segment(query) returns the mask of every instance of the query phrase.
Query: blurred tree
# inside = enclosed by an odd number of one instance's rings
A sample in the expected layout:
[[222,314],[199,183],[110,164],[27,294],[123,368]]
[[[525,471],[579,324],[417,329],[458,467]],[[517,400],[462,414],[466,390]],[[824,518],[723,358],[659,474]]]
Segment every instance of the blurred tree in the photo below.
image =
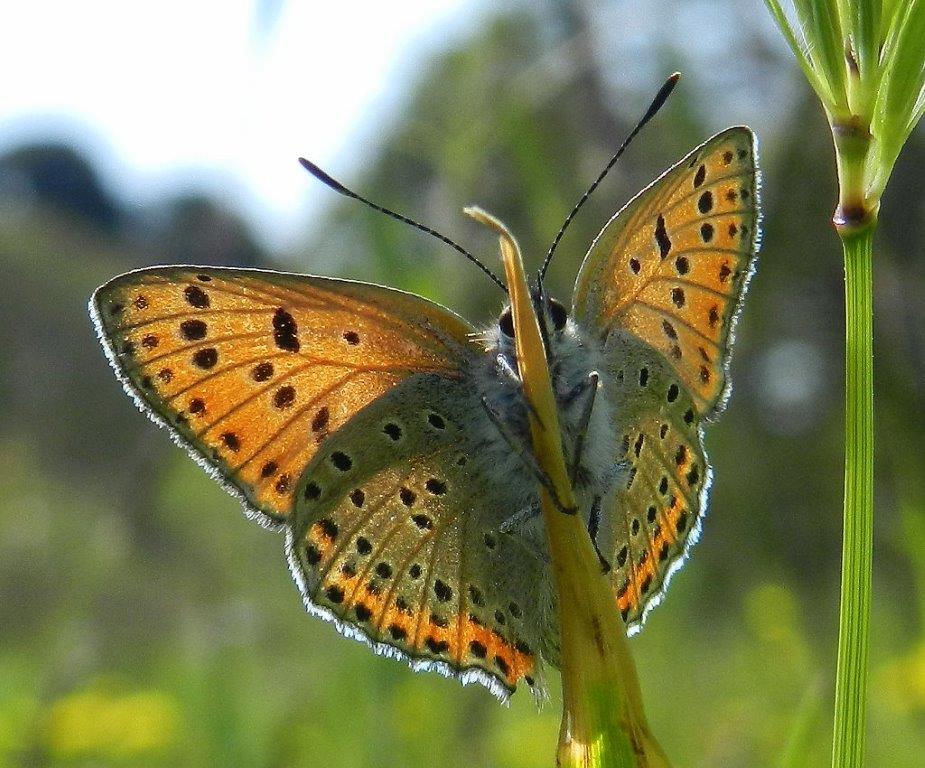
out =
[[0,196],[42,207],[49,207],[108,233],[114,233],[123,219],[119,204],[104,186],[98,174],[82,154],[70,146],[56,143],[37,143],[25,145],[0,156]]
[[265,257],[246,225],[236,213],[232,212],[213,199],[204,195],[186,195],[163,203],[147,223],[149,228],[154,228],[153,239],[160,252],[157,257],[161,263],[174,263],[225,266],[254,267],[263,264]]

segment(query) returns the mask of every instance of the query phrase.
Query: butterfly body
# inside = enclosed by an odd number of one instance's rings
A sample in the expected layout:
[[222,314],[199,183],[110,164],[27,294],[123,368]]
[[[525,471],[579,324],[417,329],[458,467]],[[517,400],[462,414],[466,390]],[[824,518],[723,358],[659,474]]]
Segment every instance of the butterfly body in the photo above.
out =
[[[521,680],[542,691],[543,663],[560,663],[556,606],[538,493],[550,482],[535,454],[536,418],[524,394],[532,374],[519,359],[509,309],[482,331],[425,298],[370,284],[257,270],[175,266],[141,270],[116,277],[93,294],[90,309],[104,348],[124,386],[135,402],[243,502],[248,515],[285,534],[288,564],[308,610],[334,622],[343,633],[365,640],[375,651],[489,687],[503,699]],[[639,195],[606,225],[585,258],[568,311],[534,285],[533,310],[540,330],[558,424],[538,427],[556,431],[577,504],[559,511],[584,518],[612,585],[615,603],[630,632],[638,630],[699,534],[710,478],[701,431],[726,402],[731,332],[757,250],[757,182],[753,135],[747,128],[732,128],[698,147]]]
[[[539,305],[537,310],[548,314],[544,320],[547,359],[555,398],[564,454],[569,463],[580,512],[587,520],[594,498],[608,499],[623,467],[615,458],[618,454],[618,439],[613,428],[613,392],[600,342],[571,318],[565,318],[559,328],[543,306]],[[497,361],[485,373],[478,384],[486,406],[506,422],[505,432],[528,451],[531,444],[527,407],[519,377],[513,338],[502,329],[507,323],[499,322],[481,333],[488,358]],[[499,441],[499,428],[489,421],[485,426],[486,438],[497,458],[488,465],[496,467],[494,483],[518,483],[523,500],[513,512],[518,519],[539,519],[538,479],[523,459],[519,459],[505,440]]]

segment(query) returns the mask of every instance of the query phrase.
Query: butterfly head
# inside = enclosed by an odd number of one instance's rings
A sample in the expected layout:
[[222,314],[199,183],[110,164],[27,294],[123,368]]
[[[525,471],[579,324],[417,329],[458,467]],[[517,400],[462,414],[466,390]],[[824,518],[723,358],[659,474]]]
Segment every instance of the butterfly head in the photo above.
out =
[[[577,327],[570,317],[567,309],[562,303],[548,294],[543,283],[542,276],[539,276],[537,282],[529,286],[529,301],[533,313],[536,317],[542,343],[542,349],[551,372],[555,375],[556,367],[555,362],[561,349],[570,347],[577,339]],[[512,304],[508,303],[499,315],[496,327],[491,330],[490,338],[499,355],[504,358],[503,365],[510,371],[519,373],[517,361],[517,332]]]
[[[556,299],[543,295],[536,290],[533,294],[534,305],[542,327],[548,332],[558,333],[564,331],[569,320],[568,312],[564,305]],[[515,337],[515,330],[511,305],[507,305],[499,315],[498,328],[502,339],[513,345]]]
[[[571,404],[574,398],[569,394],[584,381],[595,366],[599,364],[592,344],[588,343],[587,335],[569,314],[565,306],[539,288],[531,288],[532,307],[535,313],[553,389],[560,407],[565,407],[566,402]],[[507,371],[515,380],[520,378],[520,368],[518,364],[516,330],[511,306],[507,305],[501,312],[496,323],[485,335],[487,346],[500,368]]]

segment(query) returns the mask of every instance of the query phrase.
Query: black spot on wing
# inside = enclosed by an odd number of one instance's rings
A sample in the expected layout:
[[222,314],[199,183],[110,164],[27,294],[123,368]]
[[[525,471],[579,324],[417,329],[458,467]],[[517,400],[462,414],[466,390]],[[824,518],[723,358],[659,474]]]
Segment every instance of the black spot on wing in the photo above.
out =
[[664,218],[660,213],[657,218],[655,233],[655,238],[660,250],[660,255],[662,259],[666,258],[671,250],[672,244],[668,236]]
[[279,348],[286,351],[298,352],[300,348],[300,343],[297,335],[298,331],[297,324],[293,316],[288,312],[282,308],[278,308],[274,314],[272,322],[274,333],[274,341]]

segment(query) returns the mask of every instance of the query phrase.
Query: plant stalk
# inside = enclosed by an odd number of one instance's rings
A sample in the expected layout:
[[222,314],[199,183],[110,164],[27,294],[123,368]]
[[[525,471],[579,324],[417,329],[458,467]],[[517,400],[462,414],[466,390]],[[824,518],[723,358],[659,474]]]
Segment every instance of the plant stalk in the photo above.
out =
[[869,644],[873,527],[873,365],[872,342],[872,244],[875,227],[875,214],[865,227],[840,230],[844,249],[846,312],[846,355],[845,494],[838,652],[836,680],[834,730],[832,768],[861,768],[864,758]]
[[540,486],[540,500],[546,528],[555,585],[560,632],[560,653],[563,690],[563,716],[557,755],[558,768],[670,768],[668,760],[649,729],[643,709],[638,679],[613,592],[605,577],[578,509],[566,466],[546,353],[516,241],[499,221],[480,209],[468,208],[465,213],[499,233],[502,258],[511,299],[518,367],[527,401],[533,452],[550,486]]
[[543,488],[541,499],[550,548],[559,610],[561,665],[564,703],[557,758],[558,768],[669,768],[669,761],[650,730],[644,713],[640,688],[624,627],[615,606],[613,593],[602,574],[599,561],[579,516],[561,514]]

